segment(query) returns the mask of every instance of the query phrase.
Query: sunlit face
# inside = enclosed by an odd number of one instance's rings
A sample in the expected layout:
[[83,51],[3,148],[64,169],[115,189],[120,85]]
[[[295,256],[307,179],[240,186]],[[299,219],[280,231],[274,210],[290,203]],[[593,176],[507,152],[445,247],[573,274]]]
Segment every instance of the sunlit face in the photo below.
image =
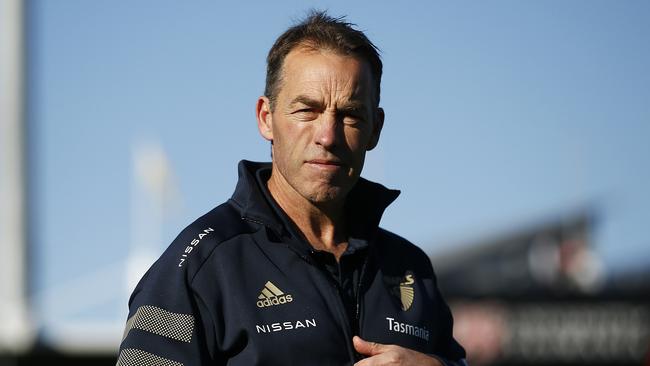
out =
[[354,57],[342,55],[324,50],[317,50],[301,47],[291,51],[284,60],[281,85],[272,113],[267,98],[263,97],[258,101],[258,126],[262,135],[273,142],[273,178],[287,189],[318,205],[343,199],[357,181],[363,167],[366,151],[372,149],[377,143],[383,122],[383,111],[375,106],[372,75],[367,63]]

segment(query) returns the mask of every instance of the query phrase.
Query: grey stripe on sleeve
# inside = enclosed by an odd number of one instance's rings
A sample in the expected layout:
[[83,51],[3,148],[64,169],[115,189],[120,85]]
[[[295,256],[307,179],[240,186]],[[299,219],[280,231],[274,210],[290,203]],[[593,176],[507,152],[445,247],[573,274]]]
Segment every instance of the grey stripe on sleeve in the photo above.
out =
[[174,313],[152,305],[143,305],[138,308],[136,312],[127,322],[125,331],[122,339],[123,341],[132,329],[138,329],[179,341],[190,343],[194,326],[194,316],[190,314]]
[[161,357],[142,350],[128,348],[130,349],[123,349],[120,353],[116,366],[183,366],[183,363],[178,362]]

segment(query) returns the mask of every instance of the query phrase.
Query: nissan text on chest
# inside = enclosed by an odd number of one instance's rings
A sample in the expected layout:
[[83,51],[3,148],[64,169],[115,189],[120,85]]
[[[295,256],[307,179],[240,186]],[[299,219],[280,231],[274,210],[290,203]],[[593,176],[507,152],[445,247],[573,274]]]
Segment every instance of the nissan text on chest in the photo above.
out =
[[379,365],[466,365],[464,348],[453,338],[453,316],[436,286],[435,273],[427,256],[418,246],[380,226],[382,214],[400,193],[360,177],[367,152],[377,146],[384,123],[400,123],[386,120],[379,100],[383,64],[378,49],[356,25],[322,11],[311,11],[299,22],[282,32],[268,51],[265,90],[255,103],[255,115],[261,143],[270,144],[271,162],[240,161],[237,168],[238,180],[232,197],[186,226],[139,281],[129,300],[126,324],[116,365]]

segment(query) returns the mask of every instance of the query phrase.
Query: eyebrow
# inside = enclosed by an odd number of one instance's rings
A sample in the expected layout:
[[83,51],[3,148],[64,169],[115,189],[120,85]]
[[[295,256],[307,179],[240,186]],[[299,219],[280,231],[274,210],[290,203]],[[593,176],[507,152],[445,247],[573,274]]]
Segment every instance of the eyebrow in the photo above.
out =
[[[324,103],[320,100],[317,100],[307,96],[303,95],[299,95],[290,102],[289,106],[290,108],[295,106],[297,104],[302,104],[310,107],[319,108],[323,108]],[[364,103],[359,100],[351,100],[346,102],[336,110],[349,112],[356,111],[360,111],[365,110],[366,106]]]
[[301,104],[306,105],[312,107],[322,107],[324,103],[323,102],[309,97],[304,95],[300,95],[293,99],[289,105],[289,107],[293,107],[297,104]]

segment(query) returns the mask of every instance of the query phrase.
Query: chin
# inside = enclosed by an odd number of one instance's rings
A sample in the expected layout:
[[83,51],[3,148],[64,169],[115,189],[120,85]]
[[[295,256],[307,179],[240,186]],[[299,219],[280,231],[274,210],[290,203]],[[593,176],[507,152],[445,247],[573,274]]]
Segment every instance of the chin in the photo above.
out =
[[356,180],[346,176],[347,177],[336,177],[339,179],[315,179],[311,180],[311,184],[305,184],[297,187],[303,197],[304,197],[315,205],[326,205],[344,200],[345,198],[356,182]]
[[343,187],[328,187],[327,189],[317,190],[308,195],[310,201],[317,205],[322,204],[326,204],[338,201],[344,199],[349,189],[343,189]]

